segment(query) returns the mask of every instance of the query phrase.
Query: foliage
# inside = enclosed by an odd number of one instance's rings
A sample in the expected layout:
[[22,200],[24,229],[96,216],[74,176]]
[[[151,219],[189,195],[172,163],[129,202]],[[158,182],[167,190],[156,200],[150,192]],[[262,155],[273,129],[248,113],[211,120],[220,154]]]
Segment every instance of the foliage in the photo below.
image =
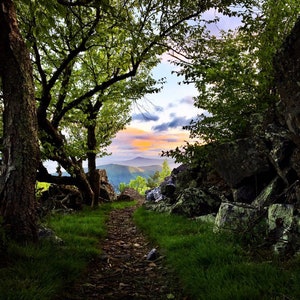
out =
[[144,177],[138,176],[133,180],[130,180],[128,187],[135,189],[139,194],[143,195],[147,189],[147,181]]
[[175,271],[184,286],[186,294],[193,299],[278,299],[299,299],[300,291],[298,284],[300,277],[299,258],[295,258],[289,265],[280,262],[274,257],[273,261],[269,256],[256,260],[251,259],[242,247],[230,236],[212,233],[212,224],[203,222],[199,220],[191,220],[184,217],[153,212],[141,208],[136,211],[134,216],[136,224],[158,245],[160,254],[165,255],[168,263]]
[[210,161],[209,157],[213,150],[216,143],[204,144],[200,144],[199,142],[191,143],[186,142],[183,146],[174,148],[176,149],[166,151],[162,151],[162,156],[172,157],[175,161],[177,163],[189,164],[191,167],[200,168],[204,170],[209,170],[211,166],[209,161]]
[[39,198],[40,198],[41,194],[45,191],[49,189],[50,185],[49,183],[45,182],[41,182],[37,181],[36,184],[36,197]]
[[[71,5],[68,1],[60,2],[43,0],[38,3],[34,1],[17,1],[18,11],[22,31],[32,52],[37,95],[41,145],[44,158],[56,160],[69,172],[74,172],[74,163],[86,158],[88,151],[102,156],[107,154],[105,149],[118,130],[122,129],[130,121],[129,114],[130,105],[147,93],[158,92],[163,81],[155,81],[152,77],[150,71],[159,61],[159,56],[169,48],[171,44],[184,39],[185,32],[190,25],[187,20],[197,20],[206,9],[223,4],[211,2],[203,3],[180,1],[158,1],[149,3],[149,1],[118,1],[109,3],[89,2]],[[89,133],[92,128],[97,134],[91,137]],[[90,140],[97,141],[91,148]],[[230,3],[225,2],[224,7]]]
[[162,169],[161,172],[157,171],[153,175],[146,179],[141,176],[137,176],[136,178],[131,180],[128,184],[122,183],[120,183],[119,188],[121,192],[127,187],[133,188],[134,189],[140,193],[141,195],[145,194],[146,190],[155,188],[156,187],[165,179],[165,177],[169,176],[171,172],[171,170],[167,161],[165,159],[162,165]]
[[190,137],[200,140],[194,145],[188,144],[181,149],[177,149],[163,154],[185,160],[185,156],[190,160],[192,155],[203,142],[225,142],[232,139],[241,138],[249,135],[253,126],[257,122],[252,118],[258,114],[265,114],[267,110],[272,109],[278,99],[274,85],[273,57],[292,28],[299,14],[300,8],[300,1],[293,0],[285,1],[266,0],[262,1],[254,1],[237,12],[242,22],[240,27],[227,31],[220,31],[218,35],[211,33],[208,28],[200,30],[194,29],[187,38],[187,43],[181,46],[177,52],[182,52],[183,56],[175,56],[173,63],[180,67],[178,74],[185,77],[184,84],[194,83],[198,91],[198,95],[195,99],[194,106],[203,109],[204,113],[200,115],[184,128],[190,131]]

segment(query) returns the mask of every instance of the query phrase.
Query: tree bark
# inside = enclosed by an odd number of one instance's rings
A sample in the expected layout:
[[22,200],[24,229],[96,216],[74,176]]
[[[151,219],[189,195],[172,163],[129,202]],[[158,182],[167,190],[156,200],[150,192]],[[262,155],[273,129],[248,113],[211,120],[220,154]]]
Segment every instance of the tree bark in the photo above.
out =
[[100,188],[100,181],[99,174],[96,169],[96,144],[97,144],[95,131],[96,125],[94,124],[90,124],[87,129],[88,135],[87,139],[88,151],[87,155],[88,165],[88,176],[89,182],[94,193],[94,199],[93,206],[97,206],[99,204]]
[[3,226],[8,237],[20,242],[37,241],[37,222],[35,202],[35,188],[36,174],[39,153],[37,131],[37,123],[34,92],[34,88],[32,68],[28,51],[23,39],[19,31],[14,6],[12,0],[0,0],[0,76],[2,80],[2,87],[4,104],[3,125],[3,169],[0,199],[0,209],[3,220]]

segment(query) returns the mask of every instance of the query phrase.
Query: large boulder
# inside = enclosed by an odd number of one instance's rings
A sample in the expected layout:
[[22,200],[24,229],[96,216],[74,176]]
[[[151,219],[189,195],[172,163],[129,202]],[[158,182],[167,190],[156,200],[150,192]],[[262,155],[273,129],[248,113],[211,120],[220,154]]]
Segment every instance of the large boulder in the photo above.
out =
[[267,155],[264,151],[258,151],[261,147],[261,143],[256,140],[246,138],[223,144],[215,147],[214,153],[211,156],[211,163],[215,169],[231,188],[237,188],[241,186],[243,182],[259,174],[270,172],[270,166]]
[[249,227],[254,220],[260,215],[260,211],[255,207],[251,205],[243,203],[239,203],[235,202],[233,203],[225,202],[221,204],[215,220],[214,228],[214,232],[217,232],[221,230],[229,230],[235,232],[245,232]]
[[117,201],[129,201],[140,200],[144,199],[136,190],[132,188],[126,187],[117,197]]
[[276,84],[282,104],[282,108],[281,113],[289,130],[292,135],[293,141],[300,146],[300,104],[300,53],[300,16],[290,34],[287,38],[284,44],[278,52],[275,58]]
[[171,210],[172,213],[183,215],[188,217],[192,217],[210,214],[211,213],[217,212],[222,200],[214,198],[203,190],[196,188],[188,188],[183,190],[177,199],[177,201],[174,205]]
[[283,190],[283,184],[281,179],[278,176],[270,182],[261,192],[255,199],[251,204],[255,207],[261,208],[266,207],[276,202],[278,197],[279,191]]
[[268,240],[271,245],[272,243],[275,253],[282,255],[292,255],[299,251],[300,247],[300,219],[298,215],[298,211],[293,204],[274,204],[269,207],[268,212],[268,223],[269,229]]

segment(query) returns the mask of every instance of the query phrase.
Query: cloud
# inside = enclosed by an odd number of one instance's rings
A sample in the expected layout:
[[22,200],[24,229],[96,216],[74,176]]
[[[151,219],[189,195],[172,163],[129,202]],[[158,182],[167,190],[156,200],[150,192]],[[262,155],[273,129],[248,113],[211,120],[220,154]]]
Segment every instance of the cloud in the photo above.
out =
[[156,132],[159,132],[166,131],[173,128],[173,129],[176,128],[180,127],[181,128],[184,126],[189,125],[192,119],[193,118],[179,117],[174,117],[174,118],[172,121],[163,123],[155,126],[154,125],[152,129]]
[[164,150],[164,151],[176,148],[178,146],[184,144],[184,141],[189,140],[189,133],[181,131],[179,132],[155,133],[146,131],[133,127],[129,127],[124,130],[119,132],[114,140],[108,150],[114,154],[112,155],[116,155],[124,157],[133,157],[139,155],[147,155],[151,156],[158,155]]
[[144,113],[141,113],[132,115],[132,120],[135,121],[145,121],[143,122],[158,121],[159,119],[160,118],[156,115],[152,114],[148,112]]
[[163,112],[164,110],[165,109],[161,106],[155,106],[155,111],[158,112]]
[[194,106],[194,98],[192,96],[189,96],[182,98],[180,101],[181,104],[186,104]]

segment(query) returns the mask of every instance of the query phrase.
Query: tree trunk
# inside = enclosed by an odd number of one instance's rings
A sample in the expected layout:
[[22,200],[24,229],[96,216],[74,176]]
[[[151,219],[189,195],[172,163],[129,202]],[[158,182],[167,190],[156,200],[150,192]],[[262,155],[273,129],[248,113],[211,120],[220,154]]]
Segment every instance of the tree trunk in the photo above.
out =
[[87,156],[88,162],[88,174],[89,182],[94,193],[94,201],[93,206],[97,206],[99,204],[100,182],[99,174],[96,169],[96,152],[95,154],[96,148],[96,139],[95,130],[96,126],[93,124],[88,126],[87,130],[88,134],[87,140],[88,150]]
[[28,52],[25,44],[19,31],[14,7],[12,0],[0,0],[0,74],[2,81],[2,87],[4,103],[3,126],[3,170],[0,203],[1,212],[3,219],[3,223],[7,236],[19,242],[37,241],[37,222],[35,206],[35,184],[39,153],[38,148],[37,125],[32,68]]

